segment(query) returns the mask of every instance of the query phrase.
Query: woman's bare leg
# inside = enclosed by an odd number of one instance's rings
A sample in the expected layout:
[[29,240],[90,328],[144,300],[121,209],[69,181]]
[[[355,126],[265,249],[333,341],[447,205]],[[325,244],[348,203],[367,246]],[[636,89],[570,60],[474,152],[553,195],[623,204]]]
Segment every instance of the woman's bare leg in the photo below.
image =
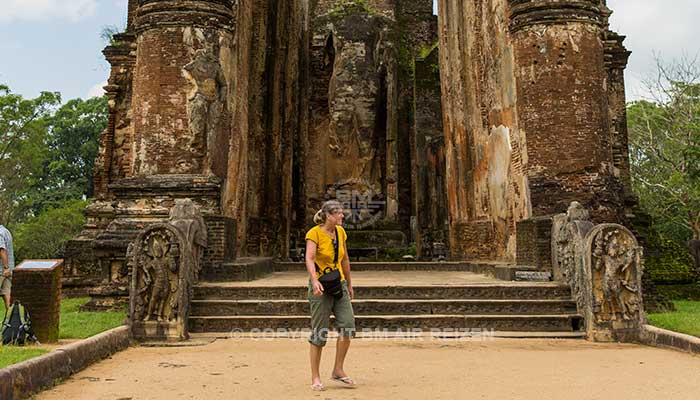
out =
[[346,377],[347,375],[344,370],[344,363],[351,341],[351,337],[344,335],[340,335],[337,340],[335,360],[335,363],[332,375],[334,377]]
[[319,368],[320,370],[320,364],[322,351],[323,347],[314,345],[315,344],[310,344],[310,356],[312,379],[312,385],[321,383],[320,373]]

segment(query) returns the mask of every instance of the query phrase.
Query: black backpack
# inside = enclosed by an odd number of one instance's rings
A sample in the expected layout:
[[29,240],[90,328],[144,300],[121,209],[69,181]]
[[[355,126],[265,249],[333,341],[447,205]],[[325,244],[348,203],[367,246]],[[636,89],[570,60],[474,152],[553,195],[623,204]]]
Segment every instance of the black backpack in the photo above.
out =
[[31,327],[31,322],[29,314],[23,305],[21,305],[19,301],[16,301],[7,309],[0,328],[2,332],[2,341],[3,345],[24,345],[27,340],[38,344],[38,342]]

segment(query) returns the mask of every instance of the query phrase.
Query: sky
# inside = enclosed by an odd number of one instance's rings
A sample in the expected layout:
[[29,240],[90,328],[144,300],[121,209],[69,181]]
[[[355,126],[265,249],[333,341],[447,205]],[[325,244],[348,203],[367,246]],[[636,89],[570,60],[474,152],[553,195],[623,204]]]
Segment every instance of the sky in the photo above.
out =
[[[35,97],[42,91],[60,91],[64,101],[77,97],[84,98],[102,94],[101,88],[109,75],[109,67],[101,53],[106,43],[99,37],[104,26],[116,26],[123,29],[126,23],[127,0],[0,0],[0,82],[10,86],[11,90],[26,97]],[[611,29],[628,37],[625,44],[633,53],[626,73],[627,99],[638,99],[646,95],[641,81],[654,70],[654,53],[668,61],[686,55],[693,57],[700,54],[700,12],[700,0],[608,0],[608,6],[615,12],[611,18]]]

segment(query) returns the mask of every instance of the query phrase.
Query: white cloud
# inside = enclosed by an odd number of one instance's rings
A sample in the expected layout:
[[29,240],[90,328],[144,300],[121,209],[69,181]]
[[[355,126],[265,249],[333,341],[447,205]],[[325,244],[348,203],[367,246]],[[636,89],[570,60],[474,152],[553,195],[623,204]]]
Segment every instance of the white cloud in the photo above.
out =
[[77,21],[81,19],[95,15],[97,7],[97,0],[2,0],[2,10],[0,13],[0,22],[27,21],[32,21],[54,19],[67,19],[71,21]]
[[104,95],[105,93],[103,87],[107,85],[107,84],[106,80],[105,82],[99,83],[93,86],[88,92],[86,96],[87,99],[94,97],[99,97]]

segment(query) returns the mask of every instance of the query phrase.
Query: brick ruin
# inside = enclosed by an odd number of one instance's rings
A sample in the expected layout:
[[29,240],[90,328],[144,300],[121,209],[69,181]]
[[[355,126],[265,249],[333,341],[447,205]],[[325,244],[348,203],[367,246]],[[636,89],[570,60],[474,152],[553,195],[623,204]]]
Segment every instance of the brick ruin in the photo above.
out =
[[367,225],[357,226],[356,238],[396,238],[401,246],[414,241],[419,257],[429,259],[446,247],[451,259],[515,262],[520,255],[536,252],[538,236],[518,240],[517,226],[540,232],[538,219],[563,212],[574,199],[590,210],[594,222],[622,222],[631,203],[623,73],[630,53],[621,45],[625,38],[607,29],[610,11],[602,0],[438,0],[439,15],[434,17],[432,0],[129,0],[127,28],[103,51],[112,68],[106,91],[109,98],[109,126],[102,135],[95,170],[95,201],[86,211],[88,221],[83,232],[67,246],[64,281],[68,292],[101,285],[104,293],[125,294],[129,273],[125,260],[127,246],[146,226],[166,220],[176,199],[190,198],[198,207],[208,228],[209,245],[204,255],[204,266],[215,266],[240,256],[267,256],[285,259],[300,245],[314,213],[323,201],[343,193],[359,193],[376,206]]

